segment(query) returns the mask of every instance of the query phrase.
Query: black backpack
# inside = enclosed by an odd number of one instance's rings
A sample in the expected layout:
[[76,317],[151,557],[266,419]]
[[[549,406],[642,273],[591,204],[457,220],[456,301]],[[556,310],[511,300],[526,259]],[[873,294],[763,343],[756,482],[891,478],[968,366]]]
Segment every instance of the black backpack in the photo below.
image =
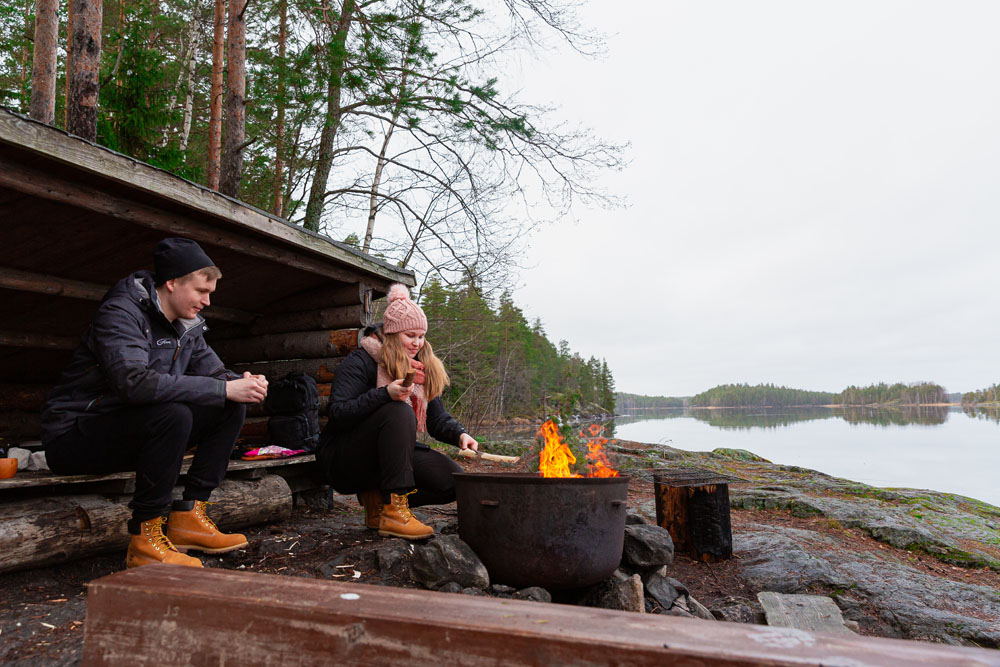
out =
[[319,437],[319,401],[317,383],[313,377],[304,373],[290,373],[269,386],[264,406],[270,417],[268,421],[268,444],[281,446],[290,449],[304,449],[310,452],[315,451]]

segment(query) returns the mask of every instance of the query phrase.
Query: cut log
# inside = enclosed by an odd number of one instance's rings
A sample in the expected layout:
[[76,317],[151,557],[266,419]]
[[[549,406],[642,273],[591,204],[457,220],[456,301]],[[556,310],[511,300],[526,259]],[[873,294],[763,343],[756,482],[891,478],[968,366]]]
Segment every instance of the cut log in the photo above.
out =
[[363,283],[330,287],[314,288],[282,299],[268,305],[267,311],[285,313],[300,311],[308,311],[341,306],[362,304],[365,299],[365,293],[372,289]]
[[233,371],[241,374],[246,371],[256,374],[262,374],[270,380],[277,380],[289,373],[300,372],[310,375],[319,383],[331,383],[334,376],[334,370],[343,359],[337,356],[337,358],[296,360],[271,362],[261,362],[249,364],[238,364],[231,367]]
[[0,384],[0,411],[7,412],[35,412],[40,410],[47,394],[51,391],[52,385]]
[[[81,557],[125,549],[129,540],[126,524],[131,514],[127,506],[130,496],[109,497],[88,494],[41,498],[3,503],[0,507],[0,572],[65,562]],[[235,529],[245,526],[279,520],[288,516],[292,507],[292,493],[282,476],[268,475],[259,480],[251,482],[225,480],[213,493],[210,514],[223,529]],[[175,488],[175,497],[180,497],[182,487]]]
[[[13,290],[39,293],[91,301],[101,301],[110,287],[96,284],[60,278],[48,275],[0,267],[0,287]],[[248,324],[255,319],[254,315],[239,310],[212,305],[206,314],[210,319]]]
[[360,327],[363,323],[363,306],[359,305],[340,306],[309,311],[303,311],[273,316],[263,317],[252,325],[250,332],[254,335],[308,331],[327,329],[340,329],[352,327]]
[[760,592],[757,596],[763,608],[768,625],[803,630],[813,632],[825,632],[851,635],[855,634],[845,625],[841,611],[830,597],[818,595],[791,595],[774,592]]
[[273,360],[288,360],[336,357],[344,356],[358,347],[360,329],[346,329],[315,331],[268,335],[224,340],[212,344],[213,350],[228,364]]
[[704,470],[683,470],[684,478],[667,474],[654,476],[656,515],[657,524],[669,531],[674,544],[675,552],[688,554],[693,558],[706,562],[715,562],[732,558],[732,536],[728,486],[728,479],[708,474]]
[[0,436],[9,440],[20,441],[38,439],[41,432],[41,417],[39,412],[0,412]]
[[86,666],[233,665],[406,665],[410,666],[471,665],[697,665],[719,667],[853,665],[949,665],[965,667],[996,665],[996,651],[909,641],[840,635],[819,635],[741,623],[706,623],[701,620],[555,604],[490,598],[217,569],[155,565],[115,573],[89,583],[82,663]]

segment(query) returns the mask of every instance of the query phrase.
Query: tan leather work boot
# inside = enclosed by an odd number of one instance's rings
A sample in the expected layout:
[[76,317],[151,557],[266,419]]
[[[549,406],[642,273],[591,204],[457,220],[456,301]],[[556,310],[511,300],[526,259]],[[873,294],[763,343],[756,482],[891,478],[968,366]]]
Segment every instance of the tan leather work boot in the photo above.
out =
[[375,530],[379,529],[380,525],[379,521],[382,510],[382,502],[380,490],[375,489],[361,492],[357,494],[357,499],[364,509],[365,515],[365,524],[367,528]]
[[199,559],[179,552],[162,532],[163,516],[140,523],[140,533],[132,536],[127,552],[126,561],[126,567],[131,568],[158,563],[174,564],[192,567],[204,567]]
[[386,536],[394,536],[414,540],[430,538],[434,533],[434,529],[422,523],[415,518],[408,505],[407,495],[391,494],[390,503],[382,506],[379,522],[379,535]]
[[[167,536],[177,549],[181,551],[192,549],[213,554],[224,553],[247,546],[247,540],[243,534],[227,534],[220,532],[216,525],[205,513],[205,501],[177,501],[167,520]],[[189,505],[190,509],[178,509]]]

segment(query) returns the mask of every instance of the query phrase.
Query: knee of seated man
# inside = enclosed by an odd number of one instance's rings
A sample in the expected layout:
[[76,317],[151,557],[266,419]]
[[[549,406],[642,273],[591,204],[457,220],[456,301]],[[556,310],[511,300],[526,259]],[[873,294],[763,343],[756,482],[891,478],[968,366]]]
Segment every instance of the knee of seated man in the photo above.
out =
[[171,402],[154,405],[152,409],[152,414],[146,423],[148,429],[158,431],[162,429],[175,430],[179,433],[189,433],[193,425],[193,417],[191,409],[187,404],[179,402]]

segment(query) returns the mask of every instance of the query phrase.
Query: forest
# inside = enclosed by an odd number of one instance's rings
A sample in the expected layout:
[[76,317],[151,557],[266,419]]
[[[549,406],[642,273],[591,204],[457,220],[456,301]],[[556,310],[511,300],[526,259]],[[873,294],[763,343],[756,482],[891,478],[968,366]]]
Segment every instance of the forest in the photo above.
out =
[[680,397],[648,396],[622,392],[618,392],[615,397],[615,404],[620,415],[634,411],[683,408],[687,399]]
[[948,403],[948,394],[944,388],[932,382],[909,383],[911,384],[897,383],[890,385],[883,383],[874,384],[864,387],[850,386],[835,396],[832,402],[841,405],[884,405],[888,404],[907,405],[920,405]]
[[989,387],[980,390],[968,392],[962,395],[962,403],[971,405],[986,404],[995,404],[1000,403],[1000,385],[994,384]]
[[565,417],[576,415],[612,415],[615,411],[615,388],[613,376],[604,359],[584,359],[571,351],[566,340],[554,346],[547,337],[540,319],[529,323],[520,309],[504,293],[493,306],[471,285],[446,286],[434,277],[424,288],[421,302],[429,321],[428,340],[444,362],[452,383],[443,398],[472,428],[504,417],[517,416],[533,418],[559,414]]
[[728,384],[718,386],[696,395],[689,400],[689,405],[693,407],[719,407],[808,406],[829,405],[835,395],[831,393],[801,390],[784,387],[777,387],[772,384],[760,384],[751,386],[747,384]]

